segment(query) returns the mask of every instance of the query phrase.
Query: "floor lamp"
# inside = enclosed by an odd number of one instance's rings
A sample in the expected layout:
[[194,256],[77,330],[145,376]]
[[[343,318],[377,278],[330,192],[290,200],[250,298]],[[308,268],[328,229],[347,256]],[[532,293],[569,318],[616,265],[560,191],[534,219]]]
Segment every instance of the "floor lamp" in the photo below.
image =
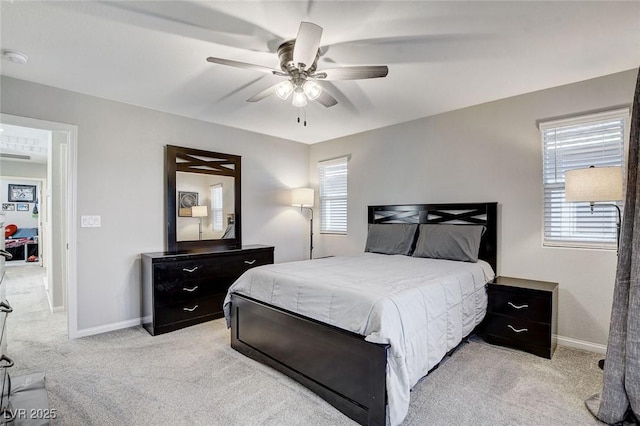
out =
[[202,218],[208,216],[207,208],[206,204],[202,206],[193,206],[191,209],[191,216],[199,218],[199,240],[202,240]]
[[[621,219],[621,212],[619,207],[615,202],[623,199],[622,174],[622,167],[597,167],[592,166],[588,168],[572,170],[565,173],[565,202],[589,202],[591,207],[591,213],[593,214],[595,202],[605,202],[609,205],[614,205],[617,211],[616,232],[616,250],[619,246]],[[597,363],[602,370],[604,365],[604,358]]]
[[312,259],[313,243],[313,210],[312,208],[314,204],[314,190],[310,188],[297,188],[292,190],[291,197],[291,202],[292,206],[299,207],[302,212],[302,209],[308,209],[310,212],[310,252],[309,259]]

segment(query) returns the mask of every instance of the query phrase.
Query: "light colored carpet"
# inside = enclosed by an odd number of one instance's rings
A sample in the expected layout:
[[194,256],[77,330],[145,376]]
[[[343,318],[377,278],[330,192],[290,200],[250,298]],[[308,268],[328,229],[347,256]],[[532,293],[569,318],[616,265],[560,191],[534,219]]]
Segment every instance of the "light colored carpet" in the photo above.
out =
[[[9,354],[16,361],[15,374],[38,372],[46,373],[50,405],[58,412],[54,424],[68,425],[350,425],[354,423],[314,394],[286,377],[239,354],[229,347],[229,333],[221,319],[152,338],[141,326],[71,341],[66,339],[66,313],[49,314],[41,278],[42,268],[27,265],[7,267],[7,298],[15,308],[8,321]],[[584,400],[601,389],[602,374],[597,365],[599,354],[559,347],[551,361],[514,350],[489,345],[478,339],[471,339],[414,388],[405,425],[600,425],[585,408]]]

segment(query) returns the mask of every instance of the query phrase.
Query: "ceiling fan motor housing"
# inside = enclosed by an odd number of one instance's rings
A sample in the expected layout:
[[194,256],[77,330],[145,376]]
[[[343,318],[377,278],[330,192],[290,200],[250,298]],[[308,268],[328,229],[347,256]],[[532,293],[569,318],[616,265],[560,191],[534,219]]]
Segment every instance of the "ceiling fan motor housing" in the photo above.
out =
[[[277,51],[280,63],[281,69],[285,72],[292,74],[296,72],[302,73],[293,60],[293,53],[295,44],[295,40],[290,40],[283,43],[279,46]],[[305,64],[304,74],[308,75],[313,74],[317,67],[317,62],[320,55],[320,49],[319,49],[312,64],[310,65]]]

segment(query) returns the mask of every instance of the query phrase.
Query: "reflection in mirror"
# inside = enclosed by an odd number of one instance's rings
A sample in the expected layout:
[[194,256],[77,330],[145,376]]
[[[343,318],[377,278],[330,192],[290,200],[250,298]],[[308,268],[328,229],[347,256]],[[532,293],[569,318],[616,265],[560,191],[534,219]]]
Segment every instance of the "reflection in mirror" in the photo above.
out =
[[228,249],[241,247],[241,157],[196,149],[167,145],[166,169],[167,173],[166,209],[167,215],[167,249],[171,252],[189,252],[209,250],[215,247]]
[[180,172],[176,172],[176,185],[178,192],[176,211],[178,212],[177,225],[177,241],[186,241],[235,238],[235,199],[234,177]]

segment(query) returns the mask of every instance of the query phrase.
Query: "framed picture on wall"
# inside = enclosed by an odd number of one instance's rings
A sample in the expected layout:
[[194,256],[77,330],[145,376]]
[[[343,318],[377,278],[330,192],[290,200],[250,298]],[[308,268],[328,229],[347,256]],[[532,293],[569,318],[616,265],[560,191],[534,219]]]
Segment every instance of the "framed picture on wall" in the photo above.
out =
[[13,203],[2,203],[2,211],[15,211],[15,204]]
[[17,211],[29,211],[29,204],[25,203],[17,203]]
[[8,184],[8,202],[35,202],[36,198],[36,185],[30,185]]
[[192,192],[178,191],[178,197],[179,207],[178,216],[183,217],[192,217],[191,208],[198,205],[198,201],[199,195],[197,192]]

